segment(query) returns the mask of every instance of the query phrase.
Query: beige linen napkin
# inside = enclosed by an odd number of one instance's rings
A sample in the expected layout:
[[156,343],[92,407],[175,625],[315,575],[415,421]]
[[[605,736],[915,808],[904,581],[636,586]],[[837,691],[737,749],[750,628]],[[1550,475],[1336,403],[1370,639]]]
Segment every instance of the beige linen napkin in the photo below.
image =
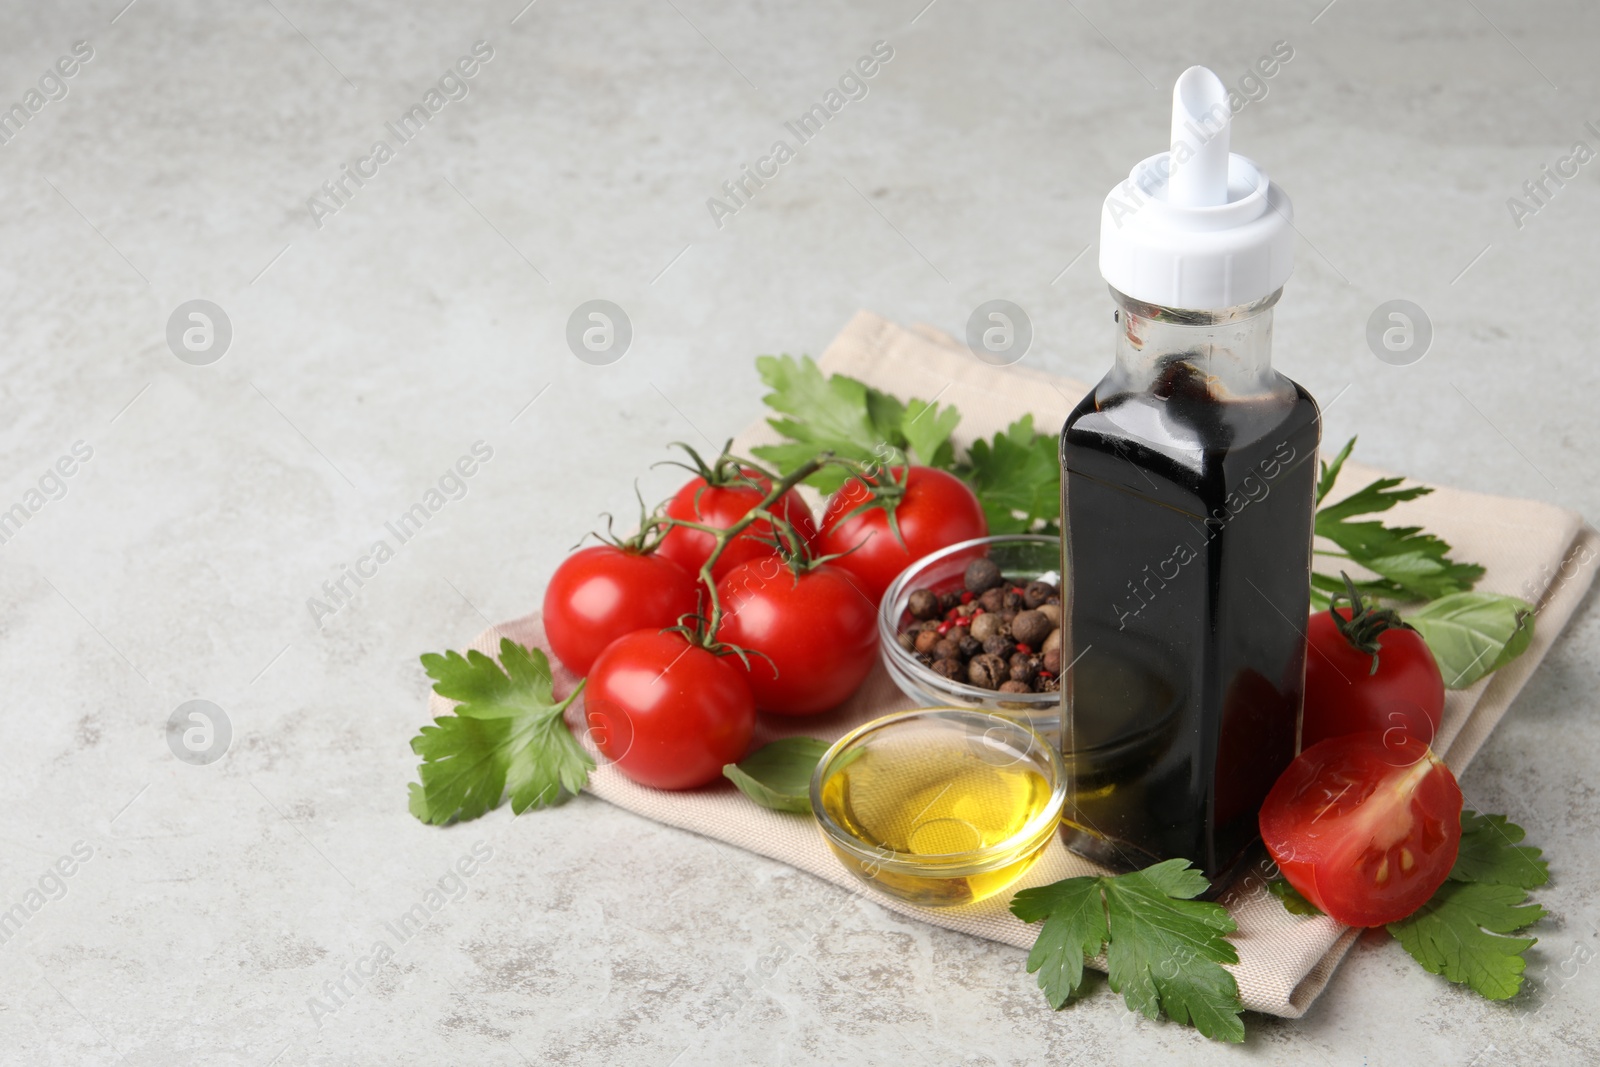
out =
[[[1522,596],[1540,606],[1534,641],[1524,656],[1469,689],[1449,693],[1439,745],[1457,773],[1465,768],[1568,621],[1594,575],[1600,537],[1574,513],[1546,504],[1442,488],[1394,510],[1393,520],[1423,526],[1450,541],[1458,555],[1488,568],[1478,589]],[[1026,412],[1047,432],[1058,429],[1088,386],[1023,368],[1000,369],[981,362],[955,340],[927,326],[908,330],[867,312],[859,312],[820,358],[824,372],[847,374],[903,398],[916,396],[959,407],[958,447],[993,434]],[[1010,892],[959,909],[925,910],[866,890],[832,857],[810,817],[765,811],[726,784],[675,794],[638,786],[604,763],[591,775],[589,789],[596,796],[657,821],[733,844],[862,892],[892,911],[1021,948],[1031,946],[1038,929],[1017,921],[1007,910]],[[1221,897],[1239,926],[1232,938],[1241,961],[1233,968],[1246,1008],[1286,1017],[1303,1016],[1359,933],[1326,917],[1302,918],[1288,914],[1251,871]],[[824,717],[796,720],[764,718],[757,730],[756,745],[793,733],[832,740],[868,719],[913,706],[879,666],[850,701]],[[1057,840],[1016,889],[1098,871],[1095,866],[1067,851]],[[494,654],[503,635],[525,645],[543,645],[544,632],[536,613],[479,634],[471,647]],[[1349,462],[1335,492],[1350,493],[1382,472]],[[751,446],[776,439],[762,420],[735,440],[736,452],[748,455]],[[569,693],[578,680],[555,665],[557,695]],[[453,703],[434,694],[429,709],[434,717],[448,712]],[[581,726],[581,698],[569,713],[569,721]]]

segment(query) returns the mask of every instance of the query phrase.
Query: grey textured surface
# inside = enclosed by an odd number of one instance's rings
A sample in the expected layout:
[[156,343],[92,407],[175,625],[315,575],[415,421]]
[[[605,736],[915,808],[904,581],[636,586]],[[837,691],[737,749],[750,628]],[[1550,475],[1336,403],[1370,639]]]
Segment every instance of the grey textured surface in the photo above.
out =
[[[46,470],[82,440],[94,453],[0,550],[4,678],[0,906],[50,895],[0,947],[0,1061],[19,1064],[806,1063],[1286,1062],[1483,1064],[1592,1061],[1600,927],[1596,718],[1600,621],[1591,598],[1462,784],[1472,804],[1510,814],[1555,860],[1530,994],[1497,1006],[1427,975],[1382,937],[1362,942],[1305,1020],[1252,1019],[1242,1051],[1134,1018],[1104,989],[1062,1014],[1048,1012],[1015,951],[907,921],[805,875],[581,798],[558,812],[427,830],[403,806],[426,689],[415,657],[534,607],[545,576],[600,511],[631,512],[633,479],[658,496],[674,478],[648,468],[671,439],[720,443],[757,413],[756,351],[818,351],[858,306],[961,333],[973,306],[999,296],[1027,308],[1037,333],[1028,364],[1092,379],[1110,359],[1109,302],[1089,252],[1104,191],[1164,140],[1170,81],[1193,61],[1236,81],[1280,39],[1296,54],[1236,120],[1235,144],[1287,187],[1296,202],[1300,265],[1277,315],[1278,364],[1329,402],[1329,439],[1360,432],[1364,459],[1442,483],[1551,500],[1597,516],[1596,163],[1517,227],[1505,201],[1582,139],[1600,148],[1599,12],[1589,5],[1306,3],[1248,5],[879,3],[717,5],[700,0],[462,4],[254,2],[11,3],[0,13],[0,106],[10,107],[79,39],[95,54],[0,152],[1,508],[26,501]],[[895,51],[870,86],[720,229],[705,204],[880,39]],[[481,39],[494,47],[463,99],[451,102],[318,229],[305,203]],[[494,456],[339,612],[317,624],[306,604],[480,439]],[[494,854],[337,1012],[315,1020],[308,1006],[481,840]],[[1401,296],[1425,307],[1437,332],[1428,357],[1408,368],[1380,364],[1362,340],[1371,310]],[[581,363],[563,343],[568,313],[594,297],[625,307],[635,339],[617,364]],[[167,716],[189,699],[214,700],[232,721],[232,747],[209,767],[180,763],[167,748]],[[207,367],[179,362],[164,336],[173,309],[196,297],[220,304],[233,325],[231,348]],[[58,884],[45,873],[78,842],[93,855]]]

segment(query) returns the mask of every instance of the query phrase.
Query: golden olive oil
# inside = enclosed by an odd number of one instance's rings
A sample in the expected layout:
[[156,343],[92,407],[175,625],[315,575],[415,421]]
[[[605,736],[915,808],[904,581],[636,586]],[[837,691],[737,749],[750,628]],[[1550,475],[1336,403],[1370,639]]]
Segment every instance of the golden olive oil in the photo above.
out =
[[821,804],[828,817],[874,859],[834,850],[859,876],[895,896],[926,906],[951,906],[982,900],[1015,881],[1033,864],[1054,833],[1054,819],[1042,828],[1035,824],[1052,803],[1052,787],[1029,754],[1017,751],[991,737],[947,729],[922,731],[898,743],[884,737],[840,765],[821,785]]

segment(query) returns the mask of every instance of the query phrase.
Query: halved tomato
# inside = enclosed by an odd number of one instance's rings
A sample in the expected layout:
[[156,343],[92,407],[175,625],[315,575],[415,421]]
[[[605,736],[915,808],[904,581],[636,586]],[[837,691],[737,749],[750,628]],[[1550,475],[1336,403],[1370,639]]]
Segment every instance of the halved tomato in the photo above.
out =
[[1400,920],[1428,901],[1447,877],[1458,855],[1463,796],[1451,771],[1423,742],[1395,731],[1352,734],[1327,740],[1306,749],[1289,766],[1270,791],[1259,815],[1263,841],[1289,883],[1322,911],[1348,926],[1370,927]]

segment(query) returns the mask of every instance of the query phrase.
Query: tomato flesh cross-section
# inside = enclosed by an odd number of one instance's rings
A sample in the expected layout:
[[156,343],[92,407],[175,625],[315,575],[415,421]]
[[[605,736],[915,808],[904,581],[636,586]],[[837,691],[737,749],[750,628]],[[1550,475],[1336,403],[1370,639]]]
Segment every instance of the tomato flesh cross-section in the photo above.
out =
[[1309,901],[1337,920],[1351,926],[1377,926],[1404,918],[1428,901],[1447,877],[1459,851],[1462,794],[1450,769],[1421,741],[1392,732],[1369,732],[1328,739],[1302,752],[1274,785],[1261,810],[1260,823],[1263,839],[1286,880]]

